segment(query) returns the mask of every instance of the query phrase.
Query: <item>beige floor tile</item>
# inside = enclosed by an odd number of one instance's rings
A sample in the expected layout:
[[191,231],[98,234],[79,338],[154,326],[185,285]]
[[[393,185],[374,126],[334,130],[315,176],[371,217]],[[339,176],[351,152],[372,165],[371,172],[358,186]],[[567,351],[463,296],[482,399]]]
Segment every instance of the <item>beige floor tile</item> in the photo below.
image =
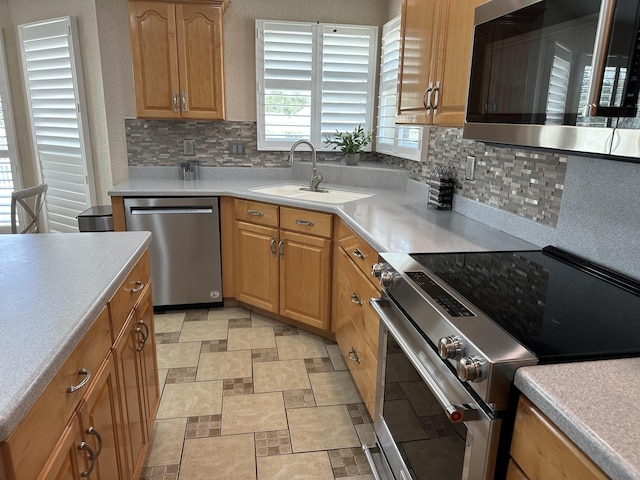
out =
[[285,325],[284,323],[279,321],[257,313],[253,312],[251,314],[252,327],[275,326],[280,326]]
[[254,438],[253,434],[219,437],[211,437],[196,439],[186,439],[185,443],[179,479],[184,480],[256,480],[256,473]]
[[189,342],[213,340],[218,340],[227,338],[228,321],[225,319],[215,319],[213,320],[206,320],[185,322],[182,328],[179,342]]
[[245,308],[239,307],[232,307],[230,308],[214,309],[210,309],[208,315],[208,320],[226,320],[236,318],[251,318],[251,312]]
[[361,445],[347,410],[345,406],[325,406],[312,408],[291,409],[287,411],[293,451],[301,452],[355,447]]
[[222,410],[222,401],[223,381],[213,381],[175,384],[166,385],[161,400],[158,412],[156,419],[167,418],[198,416],[220,414]]
[[186,422],[187,418],[172,418],[174,419],[157,420],[154,424],[151,443],[145,464],[147,466],[166,465],[179,464],[181,459],[183,445],[185,434]]
[[162,369],[186,367],[197,366],[200,354],[201,344],[200,342],[191,342],[189,343],[181,343],[157,345],[157,350],[158,368]]
[[181,330],[184,320],[185,312],[173,312],[169,313],[159,314],[154,315],[154,328],[156,333],[174,332],[178,332]]
[[243,378],[252,376],[252,355],[250,350],[240,350],[238,351],[202,353],[199,361],[196,381],[222,379]]
[[334,478],[327,452],[313,452],[288,455],[281,455],[258,458],[257,462],[258,480],[333,480]]
[[373,427],[373,423],[368,423],[366,424],[354,425],[359,438],[361,444],[366,445],[371,445],[375,444],[376,440],[376,436]]
[[344,360],[344,358],[341,353],[338,345],[325,345],[330,359],[333,366],[334,370],[339,371],[348,370],[348,367]]
[[340,479],[338,480],[375,480],[374,476],[372,474],[368,474],[366,475],[361,475],[344,477],[340,477]]
[[337,405],[363,402],[352,379],[350,372],[346,371],[340,371],[336,372],[310,373],[309,377],[317,406],[330,405]]
[[312,358],[327,357],[328,355],[323,339],[315,335],[291,335],[276,338],[277,346],[280,360]]
[[281,392],[236,396],[228,396],[224,397],[222,412],[222,435],[287,429],[287,422],[282,394]]
[[272,348],[276,347],[275,338],[272,327],[256,327],[254,328],[244,328],[230,329],[228,333],[227,351],[238,350],[257,349]]
[[310,388],[309,377],[303,360],[286,360],[288,361],[266,362],[256,363],[254,367],[254,391],[255,393],[308,389]]
[[168,369],[159,369],[158,372],[160,391],[160,395],[162,395],[163,390],[166,380],[168,372]]

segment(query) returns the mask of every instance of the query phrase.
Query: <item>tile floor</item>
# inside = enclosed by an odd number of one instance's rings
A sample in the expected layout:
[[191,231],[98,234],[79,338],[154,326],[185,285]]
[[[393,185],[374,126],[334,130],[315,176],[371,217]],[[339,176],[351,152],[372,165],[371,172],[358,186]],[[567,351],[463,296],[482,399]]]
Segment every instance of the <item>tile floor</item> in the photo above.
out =
[[360,447],[361,443],[372,443],[373,431],[371,420],[335,343],[317,336],[241,308],[225,308],[156,314],[155,318],[160,382],[163,388],[152,440],[140,480],[226,480],[374,480]]

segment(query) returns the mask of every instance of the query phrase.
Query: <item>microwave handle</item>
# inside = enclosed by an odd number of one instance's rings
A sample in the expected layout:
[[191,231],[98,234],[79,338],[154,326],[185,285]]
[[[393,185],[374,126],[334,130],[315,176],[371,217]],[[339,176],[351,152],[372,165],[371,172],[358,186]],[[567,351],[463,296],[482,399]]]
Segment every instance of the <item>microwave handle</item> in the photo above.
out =
[[598,20],[592,60],[591,76],[587,96],[587,102],[583,112],[583,116],[597,116],[601,93],[603,75],[606,65],[609,41],[610,39],[616,3],[616,0],[602,0]]

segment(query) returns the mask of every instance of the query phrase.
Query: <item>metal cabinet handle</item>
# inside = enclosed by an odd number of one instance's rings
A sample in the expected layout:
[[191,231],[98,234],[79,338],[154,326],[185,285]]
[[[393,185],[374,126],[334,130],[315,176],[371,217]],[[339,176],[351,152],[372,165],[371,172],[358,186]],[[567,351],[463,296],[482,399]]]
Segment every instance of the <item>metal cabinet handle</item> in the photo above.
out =
[[274,236],[273,235],[270,245],[270,249],[273,257],[276,257],[277,255],[277,238]]
[[[429,115],[430,112],[432,107],[432,103],[431,101],[432,97],[432,93],[434,89],[433,84],[432,82],[429,82],[429,85],[423,96],[423,104]],[[426,102],[425,102],[424,98],[426,94]]]
[[299,219],[297,219],[296,218],[295,223],[302,226],[313,227],[314,225],[315,224],[311,221]]
[[[141,281],[136,281],[127,285],[124,289],[126,291],[130,293],[136,293],[144,288],[145,284]],[[133,286],[128,286],[131,285]]]
[[68,393],[73,393],[85,386],[89,380],[91,376],[90,372],[86,369],[85,368],[81,368],[78,373],[80,375],[85,375],[85,377],[79,384],[70,386],[66,389]]
[[176,93],[175,91],[173,94],[173,108],[174,112],[179,112],[178,95],[177,91]]
[[434,116],[438,115],[439,98],[440,85],[440,81],[437,81],[434,89],[435,95],[435,99],[433,107],[434,112],[433,113]]
[[352,255],[362,260],[366,259],[365,258],[365,255],[357,248],[355,248],[352,253]]
[[351,295],[351,302],[360,306],[364,305],[363,304],[363,302],[362,302],[356,292]]
[[279,247],[280,257],[281,259],[284,258],[284,239],[282,236],[278,245]]
[[[137,351],[142,351],[144,347],[149,336],[150,331],[149,328],[143,320],[138,321],[139,328],[138,326],[135,330],[135,332],[141,335],[142,335],[142,340],[139,347],[136,348]],[[145,331],[144,333],[141,327],[139,326],[144,327]]]
[[183,91],[182,94],[182,111],[185,112],[188,110],[187,105],[187,100],[186,91]]
[[97,459],[100,455],[102,451],[103,447],[103,442],[101,436],[97,430],[92,426],[90,426],[86,431],[87,434],[93,435],[97,438],[98,444],[98,449],[95,455]]
[[355,347],[352,347],[348,353],[348,355],[349,359],[359,364],[361,363],[361,360],[357,353],[355,349]]
[[97,456],[86,442],[83,441],[79,444],[78,449],[87,451],[91,462],[89,468],[80,472],[81,477],[88,477],[93,472],[97,458]]
[[247,214],[251,216],[262,217],[265,215],[262,212],[254,210],[247,210]]

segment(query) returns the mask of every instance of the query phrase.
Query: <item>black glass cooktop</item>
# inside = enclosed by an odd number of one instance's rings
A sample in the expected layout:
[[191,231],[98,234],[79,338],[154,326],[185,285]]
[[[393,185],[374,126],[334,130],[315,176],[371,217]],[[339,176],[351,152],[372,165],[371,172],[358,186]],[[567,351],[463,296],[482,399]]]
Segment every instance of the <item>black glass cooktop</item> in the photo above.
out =
[[412,258],[442,279],[484,314],[496,322],[539,358],[541,363],[632,356],[640,356],[640,283],[634,280],[552,247],[547,247],[541,251],[465,253],[455,254],[414,254]]

